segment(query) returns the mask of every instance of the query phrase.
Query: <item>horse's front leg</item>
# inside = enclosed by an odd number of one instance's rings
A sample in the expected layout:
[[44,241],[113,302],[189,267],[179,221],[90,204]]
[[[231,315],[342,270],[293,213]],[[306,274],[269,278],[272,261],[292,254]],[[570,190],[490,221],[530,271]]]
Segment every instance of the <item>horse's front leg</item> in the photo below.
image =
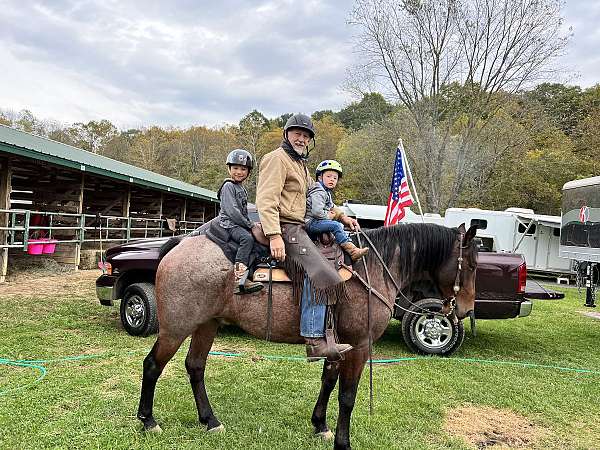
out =
[[327,440],[333,438],[333,434],[329,429],[326,422],[326,414],[331,392],[332,392],[337,382],[339,372],[338,364],[325,361],[324,363],[321,381],[321,387],[318,399],[315,405],[311,419],[314,429],[315,435]]
[[346,359],[339,363],[339,378],[340,382],[338,399],[339,403],[339,412],[334,445],[334,449],[339,450],[347,450],[351,449],[350,442],[350,422],[351,416],[355,402],[358,386],[363,369],[368,356],[368,349],[366,345],[361,347],[356,348],[344,355]]

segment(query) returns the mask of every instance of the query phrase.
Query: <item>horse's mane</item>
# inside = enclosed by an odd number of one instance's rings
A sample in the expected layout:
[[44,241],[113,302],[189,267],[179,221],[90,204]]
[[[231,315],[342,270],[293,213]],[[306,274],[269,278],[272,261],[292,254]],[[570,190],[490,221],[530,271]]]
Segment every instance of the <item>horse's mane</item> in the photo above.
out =
[[187,235],[178,235],[180,236],[176,236],[172,237],[167,241],[163,244],[161,246],[159,250],[159,260],[161,260],[165,255],[182,241]]
[[[385,263],[389,265],[397,251],[397,257],[400,262],[402,276],[405,278],[424,271],[436,272],[445,261],[450,257],[458,235],[458,230],[435,224],[419,223],[415,224],[401,224],[389,227],[383,227],[364,231],[371,240],[380,253]],[[372,249],[367,256],[367,260],[370,264],[378,259]],[[368,245],[364,241],[362,245]]]

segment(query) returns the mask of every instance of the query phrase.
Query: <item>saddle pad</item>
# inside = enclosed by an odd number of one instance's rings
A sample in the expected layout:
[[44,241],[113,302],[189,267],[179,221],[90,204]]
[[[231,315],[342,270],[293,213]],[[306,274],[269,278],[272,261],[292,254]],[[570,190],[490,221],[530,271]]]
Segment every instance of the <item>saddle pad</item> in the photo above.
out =
[[[269,282],[269,269],[267,268],[260,267],[255,270],[253,277],[253,281],[260,282]],[[279,268],[275,268],[272,272],[272,276],[273,282],[292,282],[288,276],[284,270]],[[339,275],[343,281],[348,281],[352,276],[352,272],[345,268],[344,266],[337,270]]]

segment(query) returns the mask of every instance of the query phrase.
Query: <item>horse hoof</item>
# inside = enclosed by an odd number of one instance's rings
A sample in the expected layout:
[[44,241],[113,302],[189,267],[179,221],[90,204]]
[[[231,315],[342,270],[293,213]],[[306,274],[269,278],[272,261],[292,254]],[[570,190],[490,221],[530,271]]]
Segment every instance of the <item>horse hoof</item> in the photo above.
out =
[[149,433],[153,433],[158,434],[162,433],[162,431],[161,427],[157,424],[153,426],[148,428],[145,428],[145,432]]
[[225,427],[221,424],[218,426],[207,430],[207,432],[212,433],[224,433],[225,431]]
[[315,436],[323,440],[324,441],[331,441],[334,437],[334,435],[332,431],[328,430],[326,431],[315,433]]

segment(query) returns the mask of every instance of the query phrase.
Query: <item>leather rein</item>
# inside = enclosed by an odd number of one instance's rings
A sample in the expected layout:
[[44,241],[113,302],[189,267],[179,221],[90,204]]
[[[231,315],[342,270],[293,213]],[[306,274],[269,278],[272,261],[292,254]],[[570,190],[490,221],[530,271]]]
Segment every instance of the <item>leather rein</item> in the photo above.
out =
[[362,235],[365,239],[381,264],[385,272],[395,287],[397,291],[410,305],[418,310],[409,309],[404,307],[394,300],[393,302],[388,299],[383,295],[371,286],[369,274],[366,262],[363,259],[367,281],[362,277],[353,269],[343,264],[345,268],[351,271],[353,275],[363,284],[368,291],[380,299],[388,308],[393,313],[393,305],[408,313],[418,315],[433,315],[447,317],[454,317],[456,306],[456,297],[461,288],[460,279],[463,263],[463,250],[468,247],[463,245],[464,238],[464,234],[460,232],[459,245],[459,255],[457,261],[457,271],[453,288],[454,295],[443,300],[444,306],[450,304],[450,311],[446,314],[424,308],[416,304],[412,301],[404,294],[378,250],[370,238],[361,230],[356,233],[359,246],[362,247],[361,240]]

